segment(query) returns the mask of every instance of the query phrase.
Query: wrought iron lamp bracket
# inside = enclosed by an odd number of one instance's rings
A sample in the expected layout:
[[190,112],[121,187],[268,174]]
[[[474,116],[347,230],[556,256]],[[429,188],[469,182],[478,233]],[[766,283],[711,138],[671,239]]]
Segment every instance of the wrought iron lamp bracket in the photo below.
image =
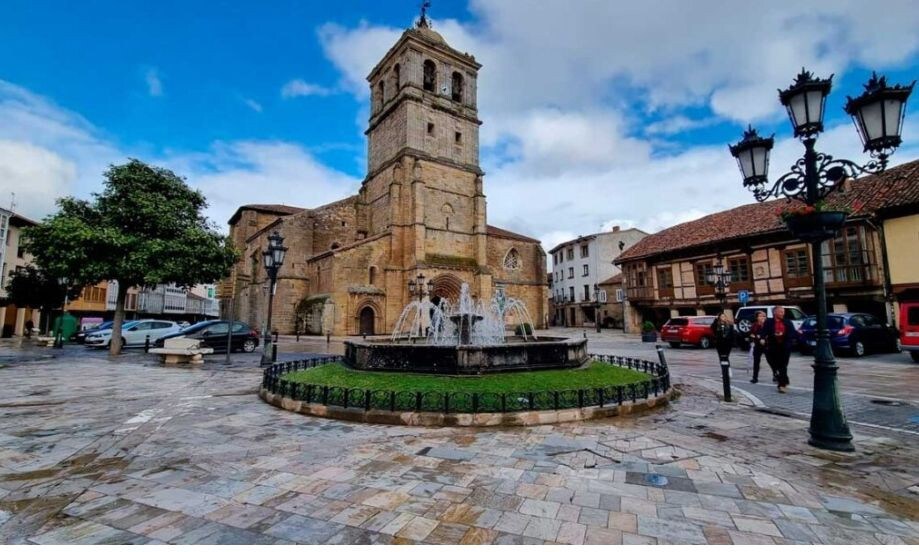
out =
[[[880,174],[885,170],[887,163],[887,155],[881,154],[863,166],[846,159],[835,159],[830,155],[822,153],[815,153],[817,200],[822,200],[847,179],[867,174]],[[783,175],[769,188],[762,184],[752,187],[752,191],[756,200],[760,202],[766,201],[772,198],[784,198],[797,200],[807,203],[807,166],[806,159],[802,157],[795,162],[790,171]]]

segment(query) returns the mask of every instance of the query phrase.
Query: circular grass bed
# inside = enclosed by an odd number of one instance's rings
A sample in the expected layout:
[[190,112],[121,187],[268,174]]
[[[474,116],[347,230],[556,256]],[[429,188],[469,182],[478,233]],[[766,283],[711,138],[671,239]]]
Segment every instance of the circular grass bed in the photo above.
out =
[[375,391],[389,391],[465,393],[503,393],[557,391],[608,387],[650,381],[651,375],[595,360],[585,368],[492,374],[483,376],[451,376],[359,371],[350,369],[341,363],[326,364],[285,374],[282,379],[294,383]]

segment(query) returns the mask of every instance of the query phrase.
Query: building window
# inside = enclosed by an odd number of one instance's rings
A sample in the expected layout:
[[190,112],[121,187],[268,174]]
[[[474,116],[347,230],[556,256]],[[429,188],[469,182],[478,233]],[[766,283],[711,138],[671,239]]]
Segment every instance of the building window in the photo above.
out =
[[516,249],[512,247],[508,252],[505,257],[504,261],[504,265],[505,269],[510,270],[516,270],[520,269],[521,265],[520,255]]
[[575,295],[574,288],[575,287],[571,286],[569,288],[569,298],[573,303],[575,300]]
[[590,290],[590,286],[586,284],[582,287],[584,288],[584,292],[583,301],[587,302],[591,300]]
[[624,301],[624,296],[623,289],[617,287],[616,292],[616,301],[620,303]]
[[711,283],[708,282],[708,276],[713,273],[713,263],[710,261],[704,262],[696,263],[695,268],[695,280],[697,292],[698,295],[705,295],[714,293],[714,289]]
[[573,248],[568,248],[566,254],[567,261],[568,260],[573,260],[574,258],[574,252]]
[[378,92],[381,106],[385,103],[386,99],[385,92],[385,83],[382,79],[378,84]]
[[784,251],[785,263],[785,273],[788,278],[808,278],[810,275],[810,269],[807,251],[804,247],[800,249],[790,250]]
[[401,83],[401,69],[400,64],[396,63],[393,70],[395,89],[396,93],[400,89]]
[[463,76],[457,72],[453,72],[452,77],[452,100],[458,102],[462,102],[463,96],[463,83],[464,85]]
[[374,265],[369,268],[368,275],[368,283],[372,286],[376,284],[376,275],[377,269]]
[[574,278],[574,271],[573,267],[569,267],[568,272],[569,270],[568,277],[570,279]]
[[742,283],[751,281],[750,273],[749,258],[745,257],[736,257],[728,260],[728,267],[732,283]]
[[673,297],[673,273],[671,267],[661,268],[656,270],[659,297]]
[[457,144],[461,144],[462,142],[462,133],[460,132],[455,132],[455,143]]
[[583,265],[582,276],[588,276],[589,274],[589,265],[585,264]]
[[428,124],[427,122],[427,134],[433,136],[434,132],[434,127],[435,129],[434,123],[429,122]]
[[856,283],[874,280],[875,276],[875,266],[871,252],[868,248],[865,228],[860,226],[852,226],[842,229],[833,240],[823,242],[822,249],[825,271],[825,279],[828,284],[835,284]]
[[423,88],[425,91],[434,92],[436,89],[436,66],[434,62],[430,60],[425,60],[423,67]]
[[589,255],[589,246],[586,244],[580,246],[580,254],[581,258],[587,258]]

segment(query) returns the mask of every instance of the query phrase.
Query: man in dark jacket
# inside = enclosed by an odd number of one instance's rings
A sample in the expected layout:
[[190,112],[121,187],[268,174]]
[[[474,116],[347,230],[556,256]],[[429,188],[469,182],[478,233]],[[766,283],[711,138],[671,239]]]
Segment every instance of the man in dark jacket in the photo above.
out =
[[765,340],[765,352],[767,361],[777,375],[779,393],[785,393],[789,382],[787,370],[791,352],[795,342],[800,336],[792,323],[785,318],[785,311],[783,307],[776,307],[773,312],[773,318],[767,319],[759,333],[760,337]]

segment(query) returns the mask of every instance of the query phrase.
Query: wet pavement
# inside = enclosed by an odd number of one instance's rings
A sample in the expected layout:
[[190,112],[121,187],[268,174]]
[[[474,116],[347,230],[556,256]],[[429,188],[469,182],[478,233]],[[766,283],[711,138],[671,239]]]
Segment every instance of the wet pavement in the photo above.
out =
[[[561,543],[730,543],[919,544],[919,437],[909,433],[854,424],[857,452],[848,454],[821,451],[805,445],[807,420],[761,412],[749,396],[734,405],[721,402],[704,361],[711,351],[666,351],[682,394],[671,405],[643,416],[528,428],[427,428],[393,427],[318,419],[275,409],[254,396],[260,377],[258,354],[234,355],[230,366],[212,357],[200,368],[166,367],[138,351],[110,361],[106,354],[68,346],[57,357],[0,343],[0,542],[9,543]],[[284,338],[281,356],[339,351],[340,343]],[[594,341],[596,353],[615,346],[616,352],[652,358],[653,348],[614,338]],[[762,396],[775,391],[763,385]]]

